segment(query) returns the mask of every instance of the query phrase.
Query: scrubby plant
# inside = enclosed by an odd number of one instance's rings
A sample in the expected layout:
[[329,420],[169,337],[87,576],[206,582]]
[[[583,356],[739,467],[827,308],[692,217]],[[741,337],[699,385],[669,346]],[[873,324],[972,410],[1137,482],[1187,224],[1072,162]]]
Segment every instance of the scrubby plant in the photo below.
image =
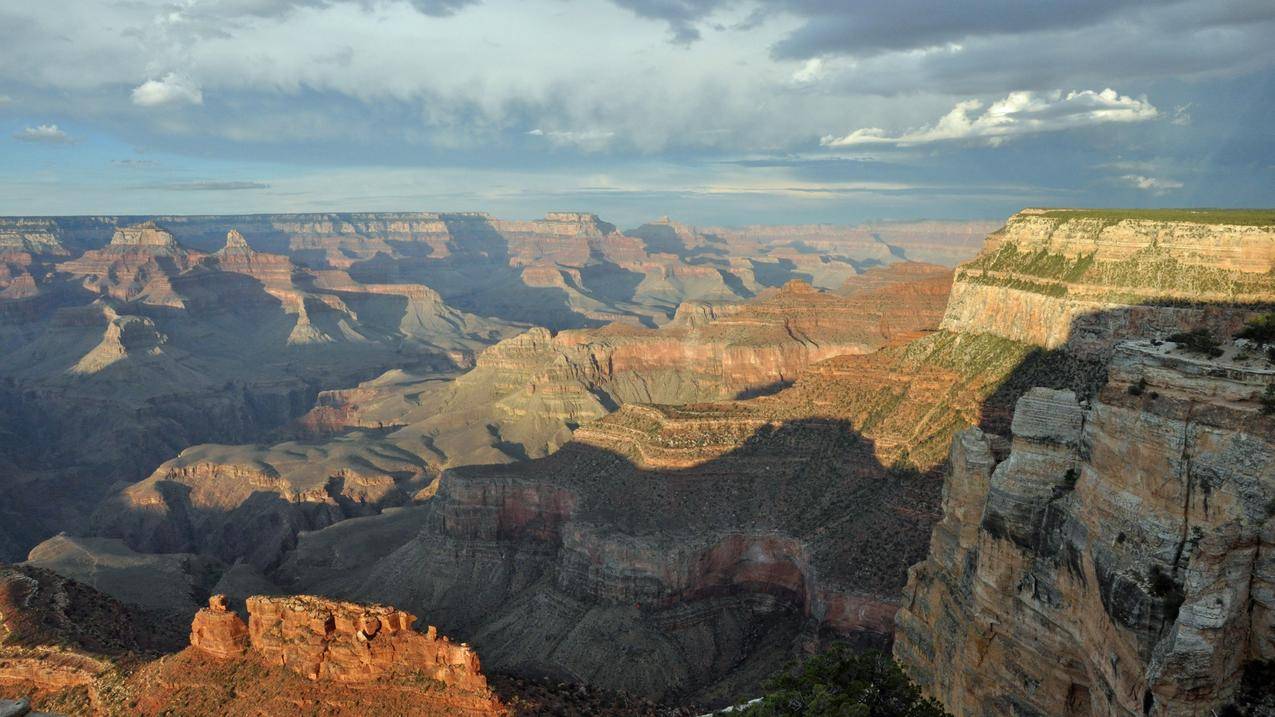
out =
[[1249,319],[1244,328],[1237,333],[1235,337],[1249,340],[1259,344],[1267,344],[1275,342],[1275,312],[1268,312]]
[[1275,713],[1275,660],[1250,660],[1244,664],[1240,688],[1235,701],[1216,713],[1221,717],[1264,717]]
[[1222,355],[1223,351],[1219,342],[1207,329],[1199,328],[1190,331],[1176,333],[1168,337],[1168,340],[1174,342],[1188,352],[1199,354],[1214,358]]
[[735,712],[746,717],[950,717],[936,701],[922,696],[920,690],[888,655],[877,652],[855,653],[843,646],[835,646],[829,650],[790,667],[766,683],[766,693],[761,700]]
[[1261,409],[1262,415],[1270,415],[1275,414],[1275,383],[1268,384],[1260,399]]

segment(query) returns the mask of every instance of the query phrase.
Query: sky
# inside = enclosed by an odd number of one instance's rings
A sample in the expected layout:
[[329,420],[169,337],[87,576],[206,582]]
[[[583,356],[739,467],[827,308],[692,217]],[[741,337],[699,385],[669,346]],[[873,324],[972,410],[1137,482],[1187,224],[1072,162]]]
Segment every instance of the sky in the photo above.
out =
[[768,0],[13,0],[0,4],[0,215],[483,210],[507,218],[531,218],[553,210],[591,211],[626,227],[664,215],[702,225],[779,224],[929,218],[1002,218],[1025,206],[1275,206],[1275,3],[1270,0]]

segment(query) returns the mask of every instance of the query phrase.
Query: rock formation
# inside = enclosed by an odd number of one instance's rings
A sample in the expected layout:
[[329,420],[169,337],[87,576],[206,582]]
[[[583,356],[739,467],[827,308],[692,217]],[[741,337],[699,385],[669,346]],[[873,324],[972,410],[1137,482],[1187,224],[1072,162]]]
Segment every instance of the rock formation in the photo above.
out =
[[138,225],[116,229],[110,243],[102,249],[88,251],[81,256],[58,265],[58,271],[68,274],[80,280],[86,289],[122,300],[134,300],[160,306],[183,307],[182,299],[171,287],[172,277],[196,264],[201,254],[187,250],[171,234],[151,220]]
[[226,595],[218,594],[210,597],[208,607],[200,609],[196,614],[191,627],[190,646],[215,657],[225,659],[244,657],[249,648],[249,634],[247,625],[237,614],[229,610]]
[[999,462],[989,437],[974,429],[955,441],[942,522],[936,526],[929,559],[913,570],[898,623],[896,654],[921,683],[958,715],[1030,710],[1044,714],[1181,715],[1210,713],[1233,699],[1246,661],[1275,658],[1272,541],[1275,475],[1267,468],[1275,451],[1275,423],[1259,413],[1256,400],[1275,375],[1266,362],[1200,359],[1170,345],[1134,342],[1117,347],[1108,384],[1089,407],[1081,407],[1071,393],[1035,389],[1020,400],[1014,419],[1012,452]]
[[1270,225],[1228,225],[1224,217],[1209,222],[1163,221],[1146,218],[1091,217],[1083,212],[1064,210],[1024,210],[1010,219],[1004,228],[990,236],[980,256],[959,268],[942,328],[959,332],[988,332],[1021,342],[1088,355],[1101,354],[1124,335],[1163,335],[1206,323],[1220,332],[1237,329],[1246,314],[1242,306],[1270,301],[1275,294],[1275,278],[1269,274],[1275,243],[1275,228]]
[[1106,385],[1085,395],[1036,387],[1020,397],[1007,427],[1012,444],[995,433],[970,428],[953,440],[941,522],[934,529],[928,559],[912,569],[897,622],[895,656],[924,688],[957,715],[1033,714],[1187,715],[1219,713],[1236,698],[1245,666],[1274,657],[1270,552],[1275,476],[1269,469],[1275,426],[1257,401],[1275,378],[1275,368],[1251,347],[1227,343],[1215,357],[1163,339],[1184,328],[1202,328],[1222,339],[1275,297],[1271,226],[1237,226],[1217,217],[1160,221],[1093,212],[1025,211],[989,240],[985,253],[959,270],[945,326],[967,332],[979,330],[1047,346],[1102,366]]
[[[251,441],[309,409],[320,388],[345,388],[393,366],[445,373],[469,367],[477,350],[523,328],[457,311],[427,287],[416,285],[361,285],[342,271],[315,272],[294,264],[288,257],[254,251],[240,233],[232,230],[221,249],[208,256],[186,249],[156,223],[117,229],[109,245],[48,267],[33,297],[0,299],[0,345],[7,359],[0,365],[0,434],[0,515],[19,514],[21,521],[0,520],[0,556],[19,560],[33,544],[61,530],[80,527],[115,480],[136,481],[192,443]],[[40,232],[24,232],[5,240],[9,245],[53,251]],[[31,481],[40,481],[42,490],[29,490]]]
[[389,607],[336,602],[305,596],[282,598],[255,597],[248,600],[249,624],[229,609],[224,596],[214,595],[190,626],[190,646],[178,653],[160,656],[154,648],[170,649],[169,625],[158,624],[152,613],[144,617],[97,591],[32,567],[0,567],[0,694],[24,695],[23,703],[55,713],[103,717],[142,715],[240,715],[314,713],[337,715],[377,714],[400,717],[448,714],[472,716],[509,714],[487,685],[473,650],[439,636],[432,626],[425,635],[411,629],[415,617]]
[[937,322],[947,286],[947,271],[909,267],[902,282],[890,282],[891,269],[869,272],[880,285],[847,298],[797,282],[742,305],[685,305],[675,320],[658,331],[623,325],[558,333],[538,328],[496,345],[481,354],[474,370],[450,383],[433,376],[413,377],[396,371],[354,389],[327,393],[302,423],[304,439],[271,446],[196,446],[160,466],[150,477],[121,491],[97,511],[92,528],[96,534],[123,539],[132,549],[149,552],[198,552],[229,562],[244,559],[263,571],[275,567],[300,533],[419,499],[443,467],[545,456],[569,440],[572,430],[627,403],[653,401],[678,404],[764,392],[793,379],[808,365],[830,356],[867,353],[888,340]]
[[[338,683],[348,690],[377,690],[383,684],[428,682],[434,685],[416,696],[419,702],[409,714],[505,714],[504,708],[489,689],[475,653],[467,645],[452,643],[431,625],[425,635],[412,629],[416,617],[391,607],[340,602],[302,595],[287,597],[254,596],[247,599],[248,623],[229,610],[224,595],[213,595],[208,606],[197,613],[192,624],[191,649],[221,661],[255,661],[267,666],[278,666],[316,683]],[[365,698],[366,709],[372,712],[375,700]]]

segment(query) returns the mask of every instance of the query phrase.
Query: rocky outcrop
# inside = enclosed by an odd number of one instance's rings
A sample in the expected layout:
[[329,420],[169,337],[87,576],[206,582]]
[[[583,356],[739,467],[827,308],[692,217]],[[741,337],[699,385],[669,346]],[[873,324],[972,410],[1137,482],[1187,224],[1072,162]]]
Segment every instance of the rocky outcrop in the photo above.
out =
[[1234,699],[1245,662],[1275,658],[1271,629],[1275,605],[1271,599],[1275,476],[1268,467],[1275,452],[1275,423],[1258,411],[1257,399],[1275,375],[1265,361],[1246,360],[1233,346],[1218,360],[1191,354],[1169,343],[1142,341],[1117,345],[1110,363],[1110,380],[1089,406],[1067,392],[1032,390],[1020,400],[1013,420],[1013,448],[1004,459],[993,438],[976,430],[961,434],[952,446],[952,471],[944,490],[944,519],[935,527],[928,559],[913,569],[897,621],[895,655],[924,688],[958,715],[1004,714],[1194,715],[1215,712]]
[[[221,661],[254,661],[263,665],[281,667],[315,683],[337,683],[350,690],[376,689],[379,684],[425,682],[433,685],[419,694],[420,705],[411,714],[505,714],[505,709],[489,689],[475,652],[466,645],[452,642],[431,625],[424,635],[412,628],[416,617],[391,607],[334,601],[305,595],[285,597],[254,596],[247,599],[248,623],[228,609],[224,595],[213,595],[208,606],[197,613],[192,624],[191,650]],[[236,685],[238,691],[252,686]]]
[[154,648],[173,651],[171,628],[158,613],[141,614],[92,589],[35,567],[0,567],[0,691],[25,696],[22,705],[59,714],[111,717],[142,715],[240,715],[308,713],[339,715],[373,714],[400,717],[451,714],[473,717],[509,714],[489,688],[472,649],[439,636],[432,626],[425,635],[412,629],[415,617],[389,607],[336,602],[307,596],[249,599],[249,624],[229,609],[224,597],[216,594],[190,624],[190,647],[161,657]]
[[247,602],[252,651],[265,661],[282,665],[310,679],[346,682],[367,682],[422,673],[447,687],[469,692],[484,693],[488,689],[477,656],[467,645],[452,643],[432,625],[425,634],[413,630],[414,616],[390,607],[331,601],[302,595],[286,597],[250,597]]
[[242,657],[249,648],[249,634],[248,627],[238,615],[228,609],[226,595],[217,594],[210,597],[208,607],[200,609],[196,614],[191,626],[190,645],[195,648],[216,658],[229,659]]
[[1254,305],[1275,302],[1275,281],[1270,272],[1275,263],[1275,226],[1229,224],[1224,211],[1196,221],[1172,213],[1161,219],[1072,210],[1023,210],[988,238],[981,255],[959,268],[942,327],[953,332],[984,332],[1052,349],[1060,347],[1085,356],[1104,356],[1119,339],[1133,335],[1162,336],[1206,323],[1220,333],[1236,330]]

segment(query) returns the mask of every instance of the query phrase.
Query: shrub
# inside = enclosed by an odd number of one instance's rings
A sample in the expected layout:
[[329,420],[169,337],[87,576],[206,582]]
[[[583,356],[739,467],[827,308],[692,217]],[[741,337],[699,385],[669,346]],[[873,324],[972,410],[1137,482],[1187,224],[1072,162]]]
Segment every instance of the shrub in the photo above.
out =
[[1149,573],[1150,591],[1151,596],[1164,600],[1165,614],[1169,623],[1176,621],[1181,606],[1185,600],[1185,594],[1182,587],[1169,572],[1157,565],[1153,565]]
[[835,646],[830,650],[789,668],[765,684],[766,695],[758,702],[736,712],[747,717],[949,717],[938,703],[922,696],[919,689],[889,656],[876,652],[854,653],[843,646]]
[[1215,358],[1222,355],[1223,351],[1219,343],[1208,330],[1201,328],[1186,332],[1180,332],[1169,336],[1168,340],[1177,344],[1188,352],[1200,354]]
[[1245,327],[1237,333],[1235,337],[1249,340],[1259,344],[1266,344],[1275,342],[1275,312],[1268,312],[1249,319]]
[[1140,378],[1137,382],[1129,385],[1127,391],[1130,395],[1141,396],[1147,387],[1147,383],[1145,378]]
[[1244,664],[1240,688],[1235,702],[1227,705],[1218,713],[1220,717],[1259,717],[1275,714],[1275,660],[1250,660]]
[[1260,399],[1262,415],[1270,415],[1275,414],[1275,383],[1268,384]]

